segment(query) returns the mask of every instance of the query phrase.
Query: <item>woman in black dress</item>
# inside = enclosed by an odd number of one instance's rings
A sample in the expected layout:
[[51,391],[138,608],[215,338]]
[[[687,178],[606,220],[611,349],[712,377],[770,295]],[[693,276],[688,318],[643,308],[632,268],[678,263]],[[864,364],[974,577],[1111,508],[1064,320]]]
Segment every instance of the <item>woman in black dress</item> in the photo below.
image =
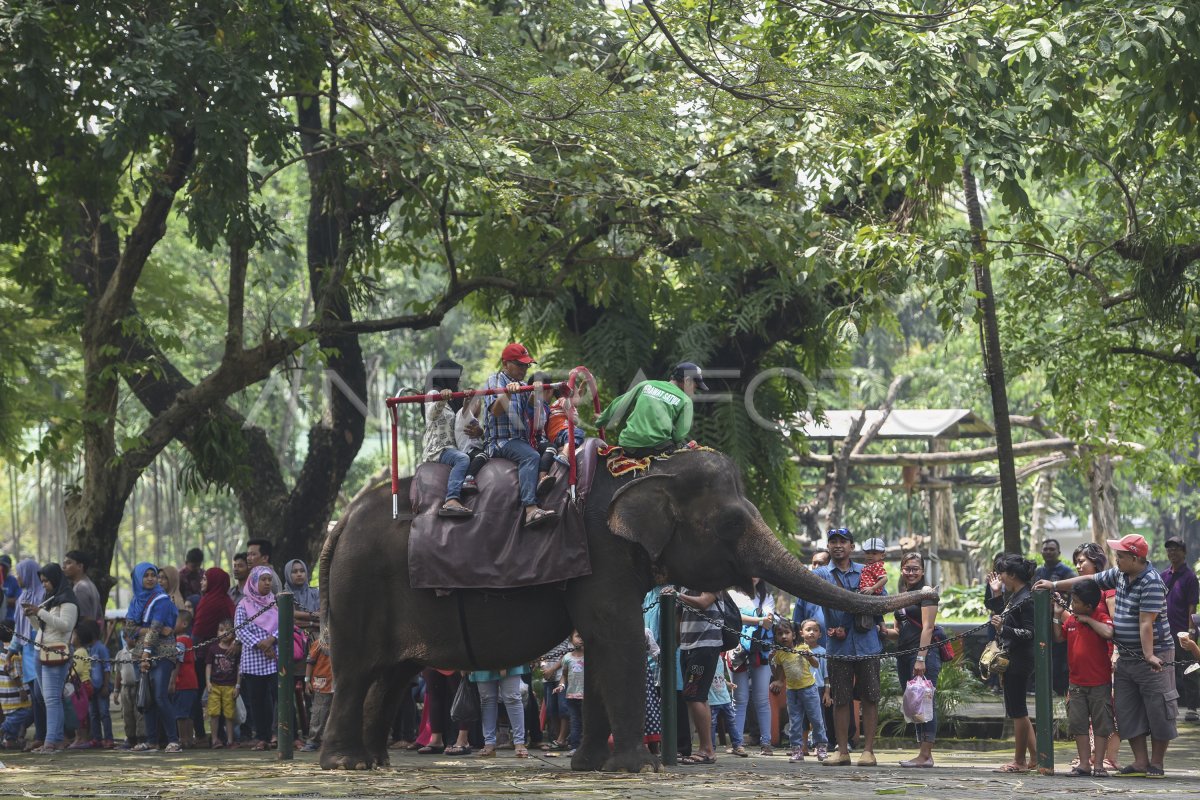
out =
[[1015,752],[1013,761],[995,771],[1003,773],[1024,773],[1029,771],[1034,751],[1034,729],[1028,713],[1027,692],[1033,674],[1034,652],[1034,611],[1030,586],[1036,566],[1034,562],[1014,554],[1006,554],[997,564],[999,576],[1004,588],[1004,595],[989,598],[986,605],[993,613],[991,623],[997,634],[998,641],[1007,649],[1009,664],[1002,677],[1004,702],[1006,714],[1014,722]]

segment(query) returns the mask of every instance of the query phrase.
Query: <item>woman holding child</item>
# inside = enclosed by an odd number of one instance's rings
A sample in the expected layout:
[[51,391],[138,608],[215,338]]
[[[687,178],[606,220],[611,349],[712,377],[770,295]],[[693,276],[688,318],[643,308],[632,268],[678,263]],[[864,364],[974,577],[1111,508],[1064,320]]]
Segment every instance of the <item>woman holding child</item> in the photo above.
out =
[[177,658],[175,635],[178,609],[159,581],[159,569],[147,562],[142,562],[135,567],[132,574],[133,599],[128,608],[126,626],[138,630],[138,643],[132,655],[141,662],[141,673],[148,675],[153,701],[144,711],[146,739],[131,749],[139,752],[157,749],[157,731],[160,723],[167,736],[167,752],[181,752],[174,704],[170,697],[169,687]]
[[[923,598],[895,612],[895,625],[886,630],[887,638],[897,639],[897,650],[903,652],[923,648],[920,652],[908,653],[896,657],[896,666],[902,691],[914,677],[923,677],[936,687],[941,665],[940,650],[933,642],[939,603],[933,598]],[[923,723],[914,723],[920,751],[915,758],[899,762],[900,766],[908,768],[930,768],[934,766],[933,749],[936,738],[937,722],[935,717]],[[920,591],[926,585],[924,559],[919,553],[913,552],[904,556],[901,562],[900,593]]]
[[275,706],[277,695],[277,647],[278,614],[272,589],[272,569],[263,565],[252,569],[244,588],[244,596],[237,607],[234,620],[237,639],[241,642],[241,682],[247,712],[258,740],[252,749],[265,751],[274,737]]

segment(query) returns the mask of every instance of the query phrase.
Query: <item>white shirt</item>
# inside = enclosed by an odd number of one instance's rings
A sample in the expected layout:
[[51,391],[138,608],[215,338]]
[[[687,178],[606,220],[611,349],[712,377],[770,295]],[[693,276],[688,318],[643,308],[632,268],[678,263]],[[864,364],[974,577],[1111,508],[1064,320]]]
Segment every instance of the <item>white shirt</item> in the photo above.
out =
[[457,449],[465,453],[474,448],[483,449],[482,437],[471,437],[466,434],[465,429],[470,422],[479,422],[476,416],[468,411],[466,404],[455,414],[454,429],[454,436]]

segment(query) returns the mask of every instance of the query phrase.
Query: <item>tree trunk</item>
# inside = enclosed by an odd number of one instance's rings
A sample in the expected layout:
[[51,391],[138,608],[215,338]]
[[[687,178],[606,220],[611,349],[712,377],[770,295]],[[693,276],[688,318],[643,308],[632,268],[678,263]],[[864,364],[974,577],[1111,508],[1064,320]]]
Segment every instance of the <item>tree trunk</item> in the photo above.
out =
[[1046,524],[1050,513],[1056,470],[1047,470],[1038,473],[1035,479],[1033,494],[1033,501],[1030,520],[1030,530],[1032,547],[1035,552],[1040,552],[1045,536]]
[[1107,454],[1091,453],[1087,465],[1087,473],[1091,506],[1091,524],[1092,540],[1102,548],[1106,546],[1106,540],[1120,538],[1119,525],[1118,500],[1113,484],[1113,466],[1111,458]]
[[1001,488],[1001,504],[1005,550],[1012,553],[1022,553],[1020,517],[1008,402],[998,328],[996,307],[985,240],[986,236],[975,180],[968,161],[964,158],[962,177],[974,256],[973,260],[976,289],[980,296],[978,303],[981,313],[981,346],[983,352],[985,375],[989,386],[997,440],[998,466]]
[[[951,488],[939,488],[928,491],[930,526],[931,552],[942,553],[948,551],[956,551],[961,549],[959,532],[954,505],[953,492]],[[937,566],[939,574],[938,581],[941,585],[966,585],[968,581],[965,562],[939,560]],[[948,446],[944,439],[933,439],[930,444],[930,451],[941,452],[947,450]],[[931,471],[934,479],[944,476],[949,471],[947,466],[934,466]]]
[[865,421],[865,411],[853,420],[849,430],[830,469],[827,481],[829,487],[826,511],[826,526],[830,529],[841,527],[844,514],[848,481],[849,457]]

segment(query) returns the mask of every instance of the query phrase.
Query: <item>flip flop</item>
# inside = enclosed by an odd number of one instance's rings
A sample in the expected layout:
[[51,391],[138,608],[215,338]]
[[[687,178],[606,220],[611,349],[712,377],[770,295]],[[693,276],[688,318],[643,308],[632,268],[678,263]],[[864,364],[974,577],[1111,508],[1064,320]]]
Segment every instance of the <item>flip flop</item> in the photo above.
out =
[[469,755],[473,752],[471,746],[465,746],[453,745],[445,749],[444,754],[448,756]]
[[1064,775],[1067,777],[1091,777],[1092,773],[1090,769],[1081,767],[1077,765]]
[[539,508],[534,512],[532,516],[527,518],[523,525],[524,528],[535,528],[558,519],[558,514],[553,511]]
[[1031,771],[1026,767],[1022,767],[1014,763],[1010,763],[993,770],[994,773],[1003,774],[1025,774]]
[[681,758],[677,761],[679,765],[712,765],[716,763],[717,759],[713,756],[703,756],[694,755]]
[[557,477],[553,475],[548,475],[540,480],[536,488],[536,495],[539,500],[544,500],[553,490],[557,483]]
[[443,505],[438,512],[438,517],[455,518],[468,518],[474,516],[474,512],[470,509],[465,507],[456,507]]
[[417,750],[416,752],[421,755],[438,755],[443,754],[445,750],[445,746],[438,746],[426,745]]

